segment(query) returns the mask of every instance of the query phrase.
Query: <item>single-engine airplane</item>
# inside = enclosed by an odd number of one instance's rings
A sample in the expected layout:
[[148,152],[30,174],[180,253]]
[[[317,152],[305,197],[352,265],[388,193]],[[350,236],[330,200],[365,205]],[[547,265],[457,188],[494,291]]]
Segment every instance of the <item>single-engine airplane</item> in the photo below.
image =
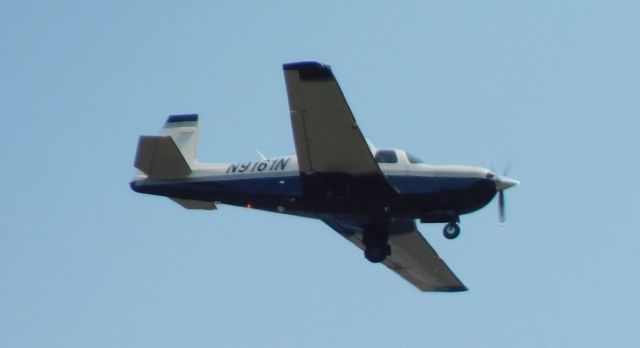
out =
[[519,184],[516,180],[498,175],[487,169],[472,166],[427,164],[405,151],[398,149],[374,149],[365,139],[329,66],[314,62],[296,62],[282,65],[288,97],[296,155],[235,163],[199,163],[195,157],[198,132],[198,114],[169,116],[159,136],[140,136],[134,165],[139,171],[129,185],[136,192],[165,196],[188,209],[215,209],[218,203],[319,219],[364,251],[366,259],[375,263],[382,263],[422,291],[463,291],[467,289],[417,230],[415,220],[425,223],[446,223],[442,233],[450,240],[460,234],[459,216],[481,209],[497,195],[500,218],[504,219],[504,190]]

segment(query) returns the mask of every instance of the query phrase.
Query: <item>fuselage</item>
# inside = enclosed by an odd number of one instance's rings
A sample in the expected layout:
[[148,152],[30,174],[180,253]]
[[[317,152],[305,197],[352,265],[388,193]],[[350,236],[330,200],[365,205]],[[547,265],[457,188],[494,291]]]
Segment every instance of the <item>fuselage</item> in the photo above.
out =
[[377,150],[376,160],[387,181],[398,191],[394,194],[383,196],[371,191],[366,197],[350,195],[350,186],[356,184],[358,178],[340,179],[345,189],[334,192],[328,192],[321,196],[309,194],[299,170],[296,155],[248,162],[195,164],[189,177],[174,179],[155,179],[139,173],[131,183],[131,188],[137,192],[186,199],[226,204],[314,218],[322,218],[326,216],[369,217],[382,214],[389,217],[420,219],[424,222],[446,222],[455,221],[461,215],[480,209],[492,200],[496,193],[495,174],[484,168],[470,166],[426,164],[402,150],[392,149]]

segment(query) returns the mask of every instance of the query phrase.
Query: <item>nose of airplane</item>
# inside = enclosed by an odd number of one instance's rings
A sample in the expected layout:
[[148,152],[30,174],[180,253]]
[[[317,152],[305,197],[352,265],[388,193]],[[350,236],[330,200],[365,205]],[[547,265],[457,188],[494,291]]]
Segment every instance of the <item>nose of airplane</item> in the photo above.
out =
[[502,191],[517,185],[521,183],[517,180],[504,176],[496,176],[495,183],[497,192],[498,191]]
[[506,219],[505,214],[505,199],[504,190],[517,185],[521,182],[514,179],[510,178],[506,176],[496,176],[494,180],[495,180],[495,186],[498,193],[498,199],[499,219],[500,223],[504,223]]

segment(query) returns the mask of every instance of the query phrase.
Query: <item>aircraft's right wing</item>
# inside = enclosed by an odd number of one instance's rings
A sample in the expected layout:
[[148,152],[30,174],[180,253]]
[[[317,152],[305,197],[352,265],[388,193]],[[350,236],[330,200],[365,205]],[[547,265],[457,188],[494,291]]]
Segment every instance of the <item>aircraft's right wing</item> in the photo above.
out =
[[[449,292],[466,291],[467,289],[419,232],[413,220],[392,220],[389,224],[389,238],[388,242],[391,248],[391,254],[382,262],[388,267],[422,291]],[[364,250],[364,245],[362,241],[362,233],[365,224],[356,222],[331,219],[323,221],[358,247]]]
[[329,66],[314,62],[287,63],[283,66],[289,103],[291,120],[298,163],[305,193],[311,195],[324,195],[330,192],[347,193],[355,197],[365,197],[374,192],[390,197],[398,192],[388,181],[378,166],[364,137]]
[[316,172],[345,173],[352,175],[361,175],[374,174],[379,171],[378,167],[337,82],[329,66],[314,62],[287,63],[283,66],[288,97],[294,138],[300,170],[308,175]]

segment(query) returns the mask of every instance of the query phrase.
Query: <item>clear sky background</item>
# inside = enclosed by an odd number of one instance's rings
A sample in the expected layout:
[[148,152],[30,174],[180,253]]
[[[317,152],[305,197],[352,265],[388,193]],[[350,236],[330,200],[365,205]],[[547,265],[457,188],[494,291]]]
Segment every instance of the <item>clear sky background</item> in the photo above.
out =
[[[107,1],[4,1],[0,2],[0,117],[3,126],[0,141],[0,347],[359,347],[443,347],[638,346],[640,339],[640,264],[639,203],[640,3],[636,1],[353,1],[228,1]],[[379,147],[403,147],[428,162],[493,166],[499,172],[512,160],[510,175],[523,183],[507,192],[508,224],[503,228],[498,225],[496,202],[462,219],[462,235],[454,242],[443,239],[440,224],[419,225],[419,229],[471,291],[455,294],[421,293],[385,267],[368,263],[356,248],[319,221],[222,206],[215,212],[188,211],[164,198],[136,194],[129,189],[136,143],[139,134],[156,134],[169,113],[200,113],[200,160],[226,162],[258,159],[255,148],[270,156],[294,153],[281,63],[312,59],[330,64],[366,136]]]

